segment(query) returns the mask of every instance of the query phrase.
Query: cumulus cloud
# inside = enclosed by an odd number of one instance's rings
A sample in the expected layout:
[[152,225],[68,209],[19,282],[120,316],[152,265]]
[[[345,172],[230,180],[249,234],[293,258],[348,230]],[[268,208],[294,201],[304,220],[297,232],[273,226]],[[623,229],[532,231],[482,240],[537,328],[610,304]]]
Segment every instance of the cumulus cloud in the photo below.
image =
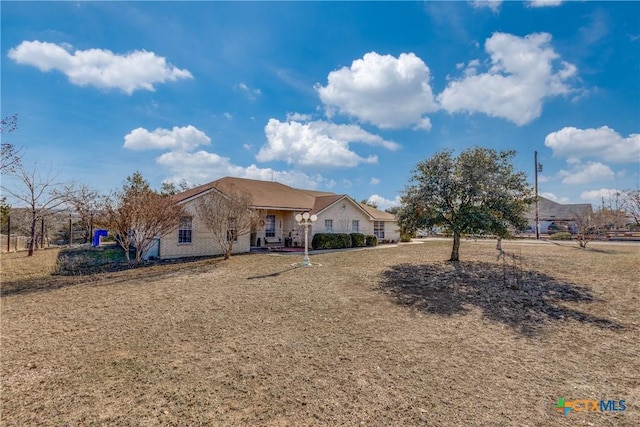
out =
[[306,166],[352,167],[365,163],[375,163],[379,160],[375,154],[363,158],[350,149],[349,143],[362,143],[374,146],[379,146],[391,150],[399,149],[399,145],[367,132],[358,126],[354,125],[341,125],[323,121],[316,121],[308,123],[291,122],[281,122],[276,119],[270,119],[265,128],[265,132],[268,142],[260,150],[256,158],[263,162],[275,160],[280,160],[292,164]]
[[71,83],[81,86],[93,86],[104,89],[118,89],[128,94],[132,94],[136,90],[142,90],[155,91],[154,84],[181,79],[189,79],[193,77],[187,69],[179,69],[168,63],[164,57],[157,56],[154,52],[136,50],[123,55],[115,54],[108,50],[98,49],[78,50],[72,51],[70,46],[38,41],[24,41],[17,46],[9,50],[8,57],[20,64],[31,65],[44,72],[55,70],[62,72],[68,77]]
[[607,205],[611,200],[613,204],[617,194],[622,194],[622,191],[617,189],[601,188],[602,189],[591,190],[582,192],[580,196],[581,200],[590,202],[594,204],[601,204],[603,200]]
[[625,138],[612,129],[606,126],[595,129],[578,129],[574,127],[566,127],[545,137],[545,145],[553,150],[554,156],[578,159],[590,157],[597,158],[612,162],[625,163],[638,163],[640,159],[640,134],[632,134]]
[[547,199],[555,202],[564,204],[569,203],[570,203],[570,201],[568,197],[559,197],[554,194],[555,193],[545,192],[541,192],[540,195],[541,196]]
[[613,179],[615,175],[609,166],[603,164],[598,162],[589,162],[585,163],[577,162],[571,162],[572,169],[569,171],[561,170],[558,175],[563,178],[561,183],[568,184],[583,184],[593,182],[604,181]]
[[478,8],[488,8],[492,10],[494,12],[498,12],[502,4],[502,0],[475,0],[471,3],[473,7]]
[[400,206],[401,202],[400,200],[400,196],[396,196],[396,198],[392,200],[388,199],[376,194],[369,196],[367,202],[370,204],[375,204],[379,210],[383,210],[387,209],[391,207]]
[[504,118],[518,125],[524,125],[539,117],[541,113],[543,100],[549,97],[568,94],[573,91],[568,81],[577,74],[576,66],[564,61],[559,61],[559,55],[550,47],[551,35],[547,33],[536,33],[522,37],[496,32],[485,42],[485,50],[491,56],[488,72],[477,74],[478,62],[473,59],[464,71],[461,79],[451,81],[437,99],[441,107],[451,113],[460,112],[474,113],[479,112],[495,117]]
[[321,187],[329,188],[335,185],[334,181],[325,178],[318,174],[309,175],[299,171],[280,171],[269,168],[261,168],[253,164],[247,167],[237,165],[232,163],[230,159],[217,154],[201,150],[193,153],[181,152],[167,152],[156,159],[157,163],[168,168],[174,174],[168,180],[178,182],[185,178],[189,183],[199,184],[204,183],[227,176],[280,182],[284,184],[300,188],[314,189]]
[[370,181],[371,186],[372,185],[376,185],[380,183],[382,181],[378,178],[372,177]]
[[327,116],[331,117],[336,112],[353,117],[381,128],[398,128],[409,127],[431,129],[431,122],[423,115],[438,110],[430,85],[430,71],[426,64],[413,53],[403,53],[397,58],[390,55],[381,55],[375,52],[369,52],[360,59],[354,60],[351,65],[329,73],[327,86],[316,85],[316,89],[326,109]]
[[188,151],[200,145],[209,145],[211,141],[207,134],[190,125],[185,127],[174,127],[170,130],[166,129],[158,128],[151,132],[143,128],[139,128],[135,129],[125,136],[124,148],[135,150],[164,149],[184,151]]
[[533,8],[550,7],[555,7],[560,6],[563,2],[563,0],[528,0],[527,3],[528,6]]

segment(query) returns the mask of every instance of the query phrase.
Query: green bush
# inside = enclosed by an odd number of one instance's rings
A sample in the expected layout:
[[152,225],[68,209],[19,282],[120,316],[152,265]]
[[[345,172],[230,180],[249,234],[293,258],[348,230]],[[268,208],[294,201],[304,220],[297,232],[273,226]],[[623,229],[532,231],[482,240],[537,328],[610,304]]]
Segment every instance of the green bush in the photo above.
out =
[[364,247],[366,244],[366,239],[364,234],[360,233],[352,233],[350,234],[352,241],[352,247]]
[[314,235],[312,242],[312,248],[316,250],[319,249],[335,249],[348,248],[352,247],[352,239],[350,234],[340,233],[318,233]]
[[410,242],[412,237],[413,236],[409,233],[401,233],[400,238],[400,242]]
[[376,236],[374,235],[366,235],[365,238],[366,246],[377,246],[378,244],[378,240]]
[[559,232],[549,236],[550,241],[551,240],[572,240],[573,238],[572,234],[568,232]]

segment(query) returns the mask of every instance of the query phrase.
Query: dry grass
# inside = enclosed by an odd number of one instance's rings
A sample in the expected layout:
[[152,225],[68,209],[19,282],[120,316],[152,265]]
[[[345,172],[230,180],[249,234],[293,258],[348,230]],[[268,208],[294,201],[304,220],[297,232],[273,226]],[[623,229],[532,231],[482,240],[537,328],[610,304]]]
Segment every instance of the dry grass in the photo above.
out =
[[[2,425],[419,425],[566,426],[573,425],[640,426],[640,352],[639,347],[638,246],[596,244],[584,251],[568,245],[504,243],[505,250],[517,258],[496,259],[495,242],[463,241],[459,265],[442,262],[449,255],[449,242],[436,242],[311,256],[321,266],[305,269],[290,266],[301,256],[263,255],[237,256],[228,261],[213,260],[75,277],[19,275],[11,263],[24,261],[2,256]],[[567,399],[626,399],[628,408],[624,413],[559,413],[552,407],[559,397]]]

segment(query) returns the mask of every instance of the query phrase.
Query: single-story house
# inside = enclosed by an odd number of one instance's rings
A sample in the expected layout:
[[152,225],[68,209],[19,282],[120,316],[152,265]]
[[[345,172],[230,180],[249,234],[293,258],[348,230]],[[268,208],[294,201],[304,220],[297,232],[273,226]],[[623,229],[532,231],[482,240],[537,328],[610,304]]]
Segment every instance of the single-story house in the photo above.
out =
[[350,233],[375,234],[380,242],[395,242],[399,240],[400,235],[395,216],[367,205],[357,202],[347,195],[312,190],[298,189],[276,182],[227,177],[191,189],[173,196],[175,201],[183,205],[188,214],[175,231],[161,238],[159,242],[158,258],[173,258],[191,256],[217,255],[223,253],[214,238],[199,218],[195,208],[197,199],[211,191],[219,191],[223,193],[226,187],[251,195],[252,207],[260,217],[260,224],[256,230],[249,235],[239,236],[233,247],[233,253],[241,253],[250,251],[251,247],[270,247],[283,246],[304,247],[304,227],[297,224],[295,215],[306,212],[317,216],[317,220],[309,227],[309,245],[315,233]]
[[[575,227],[574,220],[576,215],[581,215],[585,213],[591,213],[593,209],[591,204],[564,204],[558,203],[540,196],[538,198],[538,221],[540,225],[540,233],[544,234],[548,233],[548,227],[553,223],[566,225],[570,230],[575,232]],[[527,214],[529,225],[528,232],[535,232],[535,204],[532,204],[530,209]]]

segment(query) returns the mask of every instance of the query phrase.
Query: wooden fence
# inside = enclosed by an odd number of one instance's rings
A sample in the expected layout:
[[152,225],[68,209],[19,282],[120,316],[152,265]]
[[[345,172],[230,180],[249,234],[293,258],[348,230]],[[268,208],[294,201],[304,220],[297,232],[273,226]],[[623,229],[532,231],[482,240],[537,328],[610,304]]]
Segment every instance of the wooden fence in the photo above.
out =
[[[4,253],[9,252],[15,252],[28,250],[29,242],[29,237],[23,236],[14,235],[8,236],[2,233],[0,241],[0,252]],[[45,240],[41,246],[41,242],[38,241],[36,245],[36,250],[42,247],[47,248],[51,245],[48,239]]]

